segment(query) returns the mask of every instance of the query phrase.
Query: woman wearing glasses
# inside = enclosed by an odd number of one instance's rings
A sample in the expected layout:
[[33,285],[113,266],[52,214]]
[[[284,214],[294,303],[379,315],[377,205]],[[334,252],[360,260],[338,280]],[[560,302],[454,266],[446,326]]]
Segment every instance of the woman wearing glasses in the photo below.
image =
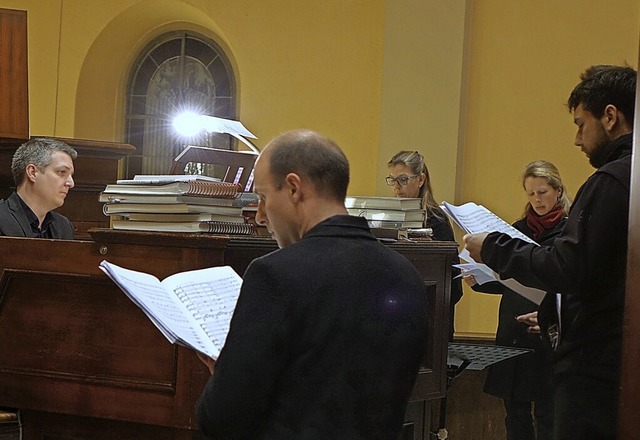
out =
[[[496,333],[496,345],[533,349],[535,353],[504,361],[491,367],[488,373],[484,388],[486,393],[503,399],[506,414],[505,423],[508,439],[552,439],[553,412],[550,382],[552,364],[551,351],[547,344],[541,340],[540,335],[528,333],[526,325],[516,321],[516,316],[530,313],[538,309],[537,305],[514,292],[497,282],[489,282],[478,286],[473,276],[465,276],[465,280],[475,291],[502,295],[499,308],[498,327]],[[544,161],[533,161],[526,166],[522,178],[522,185],[528,198],[522,218],[514,223],[514,227],[540,244],[550,244],[563,229],[571,203],[567,195],[558,170],[552,163]]]
[[[422,202],[422,206],[425,211],[424,227],[432,229],[434,240],[443,241],[455,241],[451,225],[446,215],[440,208],[433,195],[428,169],[422,155],[416,151],[401,151],[392,157],[388,164],[389,173],[386,179],[386,183],[393,188],[396,197],[420,198]],[[453,336],[454,306],[462,296],[461,278],[454,278],[451,285],[451,305],[450,336]],[[460,273],[459,269],[453,268],[453,277]]]

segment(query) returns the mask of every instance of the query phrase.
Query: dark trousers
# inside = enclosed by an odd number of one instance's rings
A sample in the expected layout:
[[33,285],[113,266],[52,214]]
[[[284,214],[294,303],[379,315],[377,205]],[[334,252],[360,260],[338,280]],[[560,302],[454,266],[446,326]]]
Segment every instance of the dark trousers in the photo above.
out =
[[[541,399],[535,402],[506,400],[503,401],[506,413],[505,424],[508,440],[553,440],[553,406],[550,399]],[[533,414],[532,411],[532,403],[533,405]]]
[[556,379],[554,390],[555,440],[570,440],[579,439],[602,440],[616,440],[617,429],[618,385],[610,381],[606,381],[586,376],[573,375]]

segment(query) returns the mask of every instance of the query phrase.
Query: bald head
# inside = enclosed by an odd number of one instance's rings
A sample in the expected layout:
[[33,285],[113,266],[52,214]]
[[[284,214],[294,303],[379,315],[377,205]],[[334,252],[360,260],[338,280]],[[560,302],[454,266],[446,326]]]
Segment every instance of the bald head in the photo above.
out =
[[346,157],[338,145],[331,140],[311,130],[302,129],[286,132],[273,139],[265,148],[262,155],[264,160],[268,161],[271,175],[277,188],[281,187],[287,174],[294,173],[307,178],[312,182],[317,193],[340,202],[344,202],[349,182],[349,164]]

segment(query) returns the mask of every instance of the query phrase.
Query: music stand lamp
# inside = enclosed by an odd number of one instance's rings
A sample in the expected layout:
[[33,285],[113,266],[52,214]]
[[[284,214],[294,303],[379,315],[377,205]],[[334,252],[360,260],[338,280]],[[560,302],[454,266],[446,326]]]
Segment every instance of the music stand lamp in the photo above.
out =
[[174,160],[170,170],[170,174],[184,174],[185,167],[189,162],[197,163],[212,164],[227,168],[223,179],[224,182],[231,182],[240,185],[243,191],[248,192],[252,190],[253,182],[253,168],[258,156],[258,152],[248,151],[237,151],[198,146],[187,146]]

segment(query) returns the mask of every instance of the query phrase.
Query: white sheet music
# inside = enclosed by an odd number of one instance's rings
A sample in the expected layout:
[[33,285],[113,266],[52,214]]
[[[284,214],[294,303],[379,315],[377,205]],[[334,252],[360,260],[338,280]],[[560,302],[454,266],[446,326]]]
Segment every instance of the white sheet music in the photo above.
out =
[[535,241],[516,229],[505,221],[483,206],[471,202],[458,206],[452,205],[443,201],[441,207],[446,214],[463,230],[468,233],[494,232],[495,231],[505,233],[514,238],[518,238],[530,243],[535,243]]
[[[443,201],[442,210],[467,233],[494,232],[502,232],[514,238],[518,238],[530,243],[538,245],[535,241],[516,229],[481,205],[470,202],[460,206],[455,206]],[[546,294],[543,290],[524,285],[512,278],[503,279],[486,265],[474,261],[465,247],[459,254],[460,259],[469,262],[465,264],[453,265],[463,270],[462,277],[466,274],[473,275],[479,284],[483,284],[489,281],[498,281],[510,289],[538,305],[542,302]]]
[[179,342],[216,359],[222,349],[243,280],[228,266],[210,268],[174,274],[161,282],[151,275],[131,270],[103,261],[99,266],[152,321],[172,343]]
[[469,262],[461,264],[454,264],[453,266],[461,269],[463,273],[459,276],[473,275],[479,285],[487,282],[496,281],[501,283],[510,289],[536,304],[539,305],[547,294],[544,290],[526,286],[511,278],[507,279],[503,279],[485,264],[475,262],[471,257],[465,247],[459,254],[460,259]]
[[201,281],[182,283],[173,289],[176,296],[186,307],[215,346],[221,349],[224,344],[240,289],[242,280],[235,272],[210,281]]

